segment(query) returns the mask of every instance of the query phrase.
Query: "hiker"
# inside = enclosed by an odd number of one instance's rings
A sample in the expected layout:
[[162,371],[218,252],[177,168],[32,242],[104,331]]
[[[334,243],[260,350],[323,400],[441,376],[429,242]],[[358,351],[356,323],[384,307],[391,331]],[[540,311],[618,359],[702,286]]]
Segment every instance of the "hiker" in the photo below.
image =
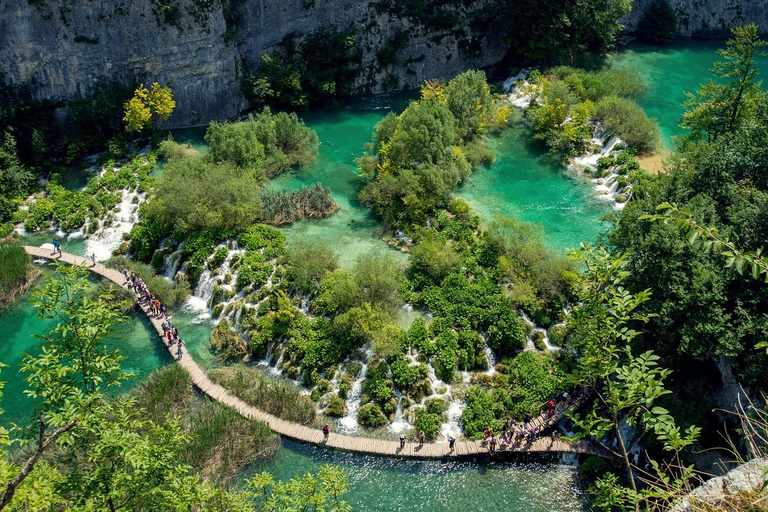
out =
[[483,432],[483,439],[484,441],[488,438],[493,436],[493,432],[491,428],[489,427],[487,427]]
[[59,250],[60,245],[58,240],[54,238],[52,244],[54,248],[52,255],[56,255]]
[[419,444],[419,446],[422,446],[424,444],[425,434],[423,430],[420,430],[418,434]]
[[566,391],[565,391],[562,396],[562,401],[565,403],[569,403],[570,401],[570,394]]
[[449,447],[451,451],[454,451],[455,443],[456,440],[455,439],[451,434],[449,437]]
[[523,422],[526,428],[528,428],[527,427],[531,420],[530,414],[526,412],[524,416]]
[[91,258],[92,262],[92,266],[95,266],[96,264],[96,258],[95,253],[92,253]]
[[183,342],[181,339],[178,341],[177,356],[177,360],[181,360],[183,353],[183,349],[182,351],[183,346]]
[[322,428],[323,433],[326,440],[328,439],[330,431],[330,428],[328,424],[324,424],[324,425]]
[[173,345],[174,337],[172,332],[170,329],[165,333],[167,340],[169,348],[170,347]]
[[496,436],[492,436],[490,442],[490,451],[491,453],[495,453],[496,450],[497,440]]
[[162,326],[164,336],[167,335],[167,334],[170,329],[169,324],[168,326],[167,322],[163,322],[161,325],[161,328]]
[[400,447],[401,449],[405,446],[406,438],[404,434],[401,434],[399,438],[400,442]]

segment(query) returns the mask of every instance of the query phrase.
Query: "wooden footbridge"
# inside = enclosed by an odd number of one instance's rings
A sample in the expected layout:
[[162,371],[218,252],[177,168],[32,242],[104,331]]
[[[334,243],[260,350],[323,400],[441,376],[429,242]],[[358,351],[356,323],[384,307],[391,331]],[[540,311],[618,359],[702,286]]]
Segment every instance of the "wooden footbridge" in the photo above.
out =
[[[158,333],[158,340],[191,376],[193,384],[211,398],[234,408],[243,416],[266,422],[272,430],[284,437],[321,446],[365,454],[431,459],[451,457],[463,457],[488,454],[490,448],[487,442],[479,441],[457,441],[452,452],[447,443],[426,443],[420,446],[417,442],[409,441],[402,449],[399,442],[330,433],[326,439],[321,430],[284,420],[255,408],[229,393],[225,388],[212,382],[186,351],[180,359],[176,359],[175,346],[168,347],[163,336],[162,319],[152,314],[149,306],[138,303]],[[539,439],[531,443],[523,442],[497,445],[496,453],[555,453],[564,452],[595,455],[612,459],[610,452],[584,441],[567,442],[547,437]],[[121,286],[127,285],[124,275],[119,271],[66,252],[56,257],[50,249],[24,246],[26,252],[36,258],[54,259],[69,264],[79,265]],[[564,413],[571,405],[560,403],[556,408],[552,418],[548,418],[546,412],[530,422],[529,428],[547,428],[564,417]]]

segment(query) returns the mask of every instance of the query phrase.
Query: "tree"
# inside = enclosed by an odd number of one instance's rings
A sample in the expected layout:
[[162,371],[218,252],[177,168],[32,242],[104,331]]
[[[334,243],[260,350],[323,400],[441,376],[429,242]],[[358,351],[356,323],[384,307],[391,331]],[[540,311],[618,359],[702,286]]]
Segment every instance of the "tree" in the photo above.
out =
[[638,307],[650,298],[648,290],[632,294],[621,285],[630,273],[624,269],[628,257],[622,253],[612,256],[604,249],[582,244],[581,248],[568,254],[575,260],[585,265],[585,281],[580,304],[575,307],[568,321],[570,337],[578,351],[578,367],[572,378],[577,385],[584,383],[596,389],[597,398],[592,408],[583,418],[577,414],[571,415],[582,437],[591,436],[600,440],[611,430],[617,439],[618,455],[622,460],[630,483],[631,490],[611,494],[609,498],[639,510],[641,497],[629,456],[630,451],[622,432],[622,424],[641,426],[645,432],[653,432],[658,440],[663,442],[665,451],[674,452],[677,468],[682,468],[681,482],[690,477],[690,468],[683,468],[680,459],[680,451],[695,442],[701,429],[691,426],[683,434],[667,410],[655,404],[657,399],[670,393],[664,386],[664,381],[672,371],[658,366],[659,357],[650,350],[635,357],[629,343],[641,333],[631,328],[631,323],[648,321],[652,315],[637,313]]
[[680,121],[681,125],[690,132],[682,139],[683,143],[702,140],[710,142],[725,134],[733,134],[748,116],[756,98],[764,94],[760,91],[761,81],[757,80],[759,69],[758,58],[767,55],[762,49],[768,44],[760,38],[755,23],[745,26],[732,29],[732,38],[727,41],[725,49],[718,50],[718,54],[726,60],[716,62],[711,70],[715,77],[722,79],[725,83],[716,82],[712,79],[695,93],[687,93],[688,100],[685,104],[686,111]]
[[258,510],[270,511],[287,510],[300,510],[310,512],[345,512],[351,510],[350,506],[340,498],[348,491],[349,485],[346,477],[346,473],[343,469],[330,465],[322,465],[317,474],[306,473],[303,477],[296,476],[288,482],[275,481],[274,477],[266,472],[254,475],[245,483],[245,494],[255,500]]
[[508,37],[511,51],[523,57],[536,60],[572,61],[578,56],[586,52],[602,54],[613,44],[615,36],[624,28],[618,21],[631,10],[631,0],[577,0],[566,2],[551,2],[539,0],[516,0],[507,2],[504,11],[508,29]]
[[[121,356],[116,352],[107,352],[103,345],[104,338],[113,331],[113,325],[122,318],[107,291],[97,300],[93,300],[84,293],[90,286],[87,279],[88,271],[82,267],[56,264],[56,275],[50,277],[45,286],[36,292],[32,301],[39,317],[58,320],[45,335],[36,336],[42,340],[40,355],[26,355],[21,368],[28,374],[26,380],[31,388],[26,394],[39,402],[39,418],[34,425],[39,431],[33,453],[16,476],[7,482],[0,503],[0,511],[11,502],[16,491],[33,470],[45,451],[92,413],[92,405],[98,401],[106,388],[118,385],[128,376],[120,367]],[[51,433],[48,427],[57,429]]]
[[124,104],[124,115],[123,119],[126,124],[126,130],[130,132],[143,132],[154,128],[154,124],[153,116],[156,116],[163,120],[167,120],[173,111],[176,105],[169,87],[165,86],[160,86],[156,81],[152,86],[152,90],[147,90],[142,83],[134,92],[134,96]]
[[645,11],[638,25],[637,31],[642,39],[654,44],[667,44],[673,41],[677,33],[677,15],[667,0],[655,0]]

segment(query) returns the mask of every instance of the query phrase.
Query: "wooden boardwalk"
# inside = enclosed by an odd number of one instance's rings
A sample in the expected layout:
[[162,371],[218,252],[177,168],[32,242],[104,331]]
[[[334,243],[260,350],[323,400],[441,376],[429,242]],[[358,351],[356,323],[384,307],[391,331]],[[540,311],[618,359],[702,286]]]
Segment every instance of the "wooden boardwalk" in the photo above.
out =
[[[190,373],[194,385],[211,398],[234,408],[243,416],[266,422],[271,429],[282,436],[303,442],[358,453],[428,459],[438,459],[448,457],[468,457],[488,454],[489,444],[479,441],[457,441],[453,453],[446,443],[426,443],[421,446],[411,440],[401,449],[398,441],[389,441],[331,433],[326,440],[320,430],[284,420],[253,407],[231,394],[223,387],[211,381],[185,350],[183,356],[177,362]],[[595,455],[610,458],[611,453],[583,441],[567,442],[546,437],[530,443],[508,444],[498,444],[497,454],[514,453],[555,453],[564,452]],[[127,285],[123,273],[98,263],[94,265],[89,259],[66,253],[57,258],[48,249],[24,246],[26,252],[35,258],[56,259],[65,263],[83,266],[89,270],[106,278],[120,286]],[[148,307],[138,303],[158,333],[158,341],[167,348],[172,357],[176,359],[175,346],[168,348],[163,338],[162,319],[153,315]],[[545,413],[531,421],[529,428],[545,427],[548,421]],[[557,413],[549,422],[560,420],[568,406],[559,403]]]

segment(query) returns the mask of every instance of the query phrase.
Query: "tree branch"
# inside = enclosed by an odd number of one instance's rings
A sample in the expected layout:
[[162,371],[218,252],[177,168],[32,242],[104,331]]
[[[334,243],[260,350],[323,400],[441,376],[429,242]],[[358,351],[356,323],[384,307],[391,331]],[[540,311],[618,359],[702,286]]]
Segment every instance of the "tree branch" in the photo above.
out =
[[45,422],[44,413],[41,412],[40,435],[37,449],[27,462],[18,475],[8,483],[0,501],[0,510],[3,510],[11,501],[18,487],[34,468],[35,465],[46,449],[60,436],[73,428],[78,422],[77,418],[73,419],[66,425],[53,432],[49,437],[45,438]]

